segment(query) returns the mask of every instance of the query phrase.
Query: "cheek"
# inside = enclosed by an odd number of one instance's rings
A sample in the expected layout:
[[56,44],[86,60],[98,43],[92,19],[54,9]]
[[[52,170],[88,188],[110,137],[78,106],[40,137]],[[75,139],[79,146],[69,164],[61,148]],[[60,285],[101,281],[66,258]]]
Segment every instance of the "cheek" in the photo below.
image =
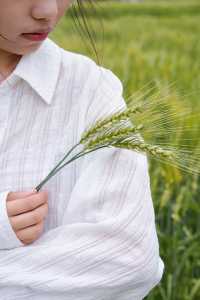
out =
[[16,30],[16,27],[18,27],[18,21],[21,21],[22,23],[22,18],[21,18],[24,14],[24,7],[18,3],[20,1],[6,0],[0,0],[0,29],[2,29],[6,30],[7,28],[9,29]]
[[7,14],[2,11],[0,11],[0,32],[2,33],[9,32],[10,25],[9,20],[9,18],[5,16],[7,16]]

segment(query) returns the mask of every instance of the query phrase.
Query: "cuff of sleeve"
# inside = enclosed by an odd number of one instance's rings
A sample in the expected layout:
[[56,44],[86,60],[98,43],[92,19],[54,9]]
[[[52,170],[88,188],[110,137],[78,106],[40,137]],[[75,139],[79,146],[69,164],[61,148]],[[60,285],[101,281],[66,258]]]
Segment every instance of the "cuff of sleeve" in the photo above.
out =
[[6,203],[7,196],[10,191],[0,192],[0,249],[2,250],[6,249],[10,249],[20,247],[25,245],[19,240],[12,227],[8,217]]

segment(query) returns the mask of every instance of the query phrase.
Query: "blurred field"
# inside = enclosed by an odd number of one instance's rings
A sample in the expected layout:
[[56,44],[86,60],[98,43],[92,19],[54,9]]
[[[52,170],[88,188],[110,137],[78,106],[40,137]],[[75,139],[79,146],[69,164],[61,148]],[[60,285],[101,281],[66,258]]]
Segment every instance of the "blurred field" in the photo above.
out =
[[[109,1],[99,4],[98,17],[102,19],[104,26],[104,48],[102,42],[102,35],[101,24],[96,16],[89,12],[90,16],[89,20],[96,30],[96,42],[102,65],[112,70],[123,82],[125,99],[151,81],[151,85],[157,90],[168,92],[172,100],[177,103],[177,107],[181,107],[183,98],[190,103],[192,110],[200,110],[200,1],[182,1],[148,1],[138,4],[113,3]],[[151,187],[155,210],[158,235],[160,244],[160,254],[165,264],[165,272],[161,283],[144,299],[153,300],[200,300],[200,180],[199,176],[183,175],[171,168],[160,164],[152,160],[150,164]],[[84,44],[74,26],[68,11],[66,15],[61,21],[57,28],[50,37],[65,49],[87,55],[95,59],[93,53]],[[200,131],[194,137],[196,139],[195,146],[200,142]],[[168,87],[169,83],[175,83],[173,90]],[[86,41],[88,46],[90,41]]]

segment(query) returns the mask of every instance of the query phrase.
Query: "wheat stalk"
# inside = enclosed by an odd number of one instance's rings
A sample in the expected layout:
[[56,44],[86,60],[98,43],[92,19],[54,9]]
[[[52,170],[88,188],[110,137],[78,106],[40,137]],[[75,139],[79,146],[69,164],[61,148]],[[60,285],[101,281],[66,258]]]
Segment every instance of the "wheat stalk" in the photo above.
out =
[[[186,142],[178,147],[170,147],[173,143],[166,142],[163,140],[167,137],[169,140],[175,131],[178,134],[186,133],[188,129],[190,134],[191,128],[185,127],[184,129],[181,125],[177,125],[177,121],[181,121],[189,115],[190,108],[183,111],[177,112],[177,108],[173,109],[168,109],[169,103],[160,98],[155,101],[149,98],[150,99],[139,100],[139,103],[133,99],[129,98],[129,107],[116,110],[111,114],[98,119],[94,124],[89,126],[82,134],[79,142],[70,149],[63,158],[50,172],[36,188],[38,192],[45,183],[65,166],[77,159],[90,153],[106,147],[117,147],[148,154],[152,157],[162,162],[166,162],[188,172],[198,174],[200,173],[200,155],[198,152],[193,159],[193,153],[190,149],[190,139],[184,139],[181,141]],[[144,135],[149,133],[152,141],[148,143],[140,133],[142,131]],[[69,157],[75,149],[82,145],[83,149],[70,158]],[[151,142],[158,137],[164,138],[160,143],[153,143]],[[137,126],[137,116],[139,123]],[[134,121],[131,120],[134,116]]]

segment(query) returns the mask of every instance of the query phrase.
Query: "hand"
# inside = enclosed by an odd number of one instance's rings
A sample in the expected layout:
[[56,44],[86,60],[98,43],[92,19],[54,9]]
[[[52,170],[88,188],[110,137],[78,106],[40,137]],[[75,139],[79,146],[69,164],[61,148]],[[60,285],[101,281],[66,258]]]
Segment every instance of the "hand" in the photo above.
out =
[[44,219],[48,212],[48,192],[44,191],[38,192],[35,189],[35,192],[10,192],[7,197],[6,201],[7,213],[12,227],[15,233],[22,243],[29,244],[36,240],[41,234],[43,230],[43,225]]

